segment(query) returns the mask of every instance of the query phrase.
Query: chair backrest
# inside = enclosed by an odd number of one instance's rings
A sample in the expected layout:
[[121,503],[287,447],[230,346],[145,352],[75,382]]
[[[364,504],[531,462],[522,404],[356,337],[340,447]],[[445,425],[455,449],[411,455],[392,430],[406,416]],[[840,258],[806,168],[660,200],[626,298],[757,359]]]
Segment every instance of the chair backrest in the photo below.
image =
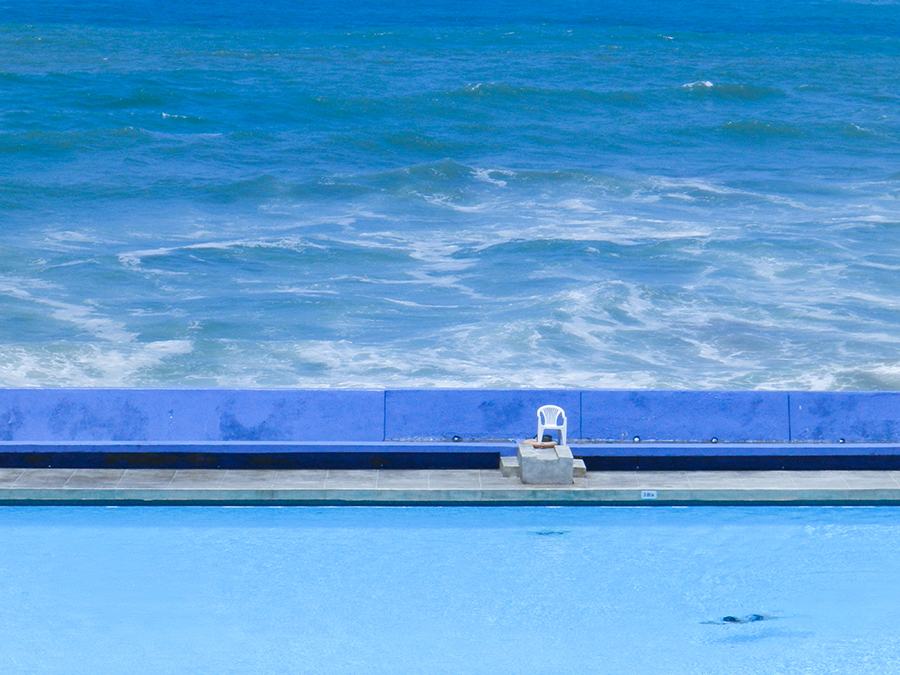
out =
[[[553,405],[546,405],[539,408],[537,412],[538,422],[539,426],[548,427],[556,427],[566,424],[565,413],[561,407]],[[561,425],[559,423],[559,417],[563,417]]]

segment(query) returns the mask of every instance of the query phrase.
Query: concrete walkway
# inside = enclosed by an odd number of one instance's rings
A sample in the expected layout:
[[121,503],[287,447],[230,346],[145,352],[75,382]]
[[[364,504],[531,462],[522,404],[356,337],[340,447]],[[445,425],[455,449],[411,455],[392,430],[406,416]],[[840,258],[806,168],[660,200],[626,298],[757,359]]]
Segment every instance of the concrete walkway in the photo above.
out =
[[755,472],[722,471],[696,472],[589,472],[570,486],[545,486],[523,485],[518,478],[503,478],[498,470],[432,470],[410,471],[370,470],[196,470],[152,469],[34,469],[0,468],[0,505],[70,504],[197,504],[346,505],[361,504],[410,505],[499,505],[522,504],[540,505],[807,504],[900,504],[900,471],[777,471]]

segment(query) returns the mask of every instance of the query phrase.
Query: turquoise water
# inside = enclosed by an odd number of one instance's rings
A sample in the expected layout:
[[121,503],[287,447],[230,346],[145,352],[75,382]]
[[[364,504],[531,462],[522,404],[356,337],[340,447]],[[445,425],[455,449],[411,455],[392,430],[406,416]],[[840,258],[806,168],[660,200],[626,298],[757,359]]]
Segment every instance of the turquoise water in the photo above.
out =
[[[0,509],[0,635],[0,670],[11,675],[208,673],[423,674],[617,673],[840,673],[847,675],[896,672],[900,662],[900,567],[900,512],[895,508],[714,508],[142,508],[44,507]],[[773,618],[753,623],[721,625],[703,623],[753,613]]]
[[0,386],[301,386],[308,387],[517,386],[863,389],[900,389],[898,273],[900,6],[895,2],[578,2],[378,2],[36,0],[0,6]]

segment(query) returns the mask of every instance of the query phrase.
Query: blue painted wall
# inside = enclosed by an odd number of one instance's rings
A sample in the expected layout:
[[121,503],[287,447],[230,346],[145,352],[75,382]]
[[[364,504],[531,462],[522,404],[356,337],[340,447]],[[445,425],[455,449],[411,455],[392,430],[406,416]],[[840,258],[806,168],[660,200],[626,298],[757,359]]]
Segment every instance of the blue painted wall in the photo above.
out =
[[387,440],[450,440],[455,436],[472,440],[521,439],[537,434],[537,408],[550,403],[561,406],[566,412],[569,439],[581,439],[581,392],[577,390],[419,390],[389,390],[385,392],[385,435]]
[[450,441],[455,435],[465,440],[520,440],[536,434],[536,409],[551,402],[564,408],[568,419],[568,437],[573,441],[630,441],[637,436],[643,441],[708,442],[714,438],[721,442],[900,442],[900,392],[637,391],[619,390],[290,390],[157,389],[0,389],[0,442],[130,441],[193,442],[270,441],[378,442],[411,440]]
[[801,392],[791,394],[792,439],[796,441],[831,442],[900,442],[900,393],[894,392]]
[[0,441],[278,441],[301,440],[342,441],[383,441],[384,395],[379,391],[337,390],[280,390],[50,389],[0,389]]
[[785,392],[729,391],[668,391],[591,390],[582,392],[582,439],[630,441],[637,437],[644,441],[662,441],[707,442],[714,438],[721,442],[756,441],[786,442],[791,439],[789,416],[789,395]]

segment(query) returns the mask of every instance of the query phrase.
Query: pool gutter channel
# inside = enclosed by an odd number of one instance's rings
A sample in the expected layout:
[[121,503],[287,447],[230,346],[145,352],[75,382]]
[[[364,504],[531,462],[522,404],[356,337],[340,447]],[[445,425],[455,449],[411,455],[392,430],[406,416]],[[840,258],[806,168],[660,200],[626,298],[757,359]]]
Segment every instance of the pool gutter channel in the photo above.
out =
[[281,471],[118,469],[0,469],[0,505],[208,505],[338,505],[431,506],[454,505],[506,506],[530,505],[657,506],[718,505],[900,505],[900,471],[803,471],[589,472],[571,485],[524,485],[515,477],[503,477],[498,470],[416,470],[412,471],[362,470],[358,471],[294,470]]
[[[515,455],[517,442],[513,441],[440,442],[436,441],[348,442],[246,441],[195,442],[101,441],[0,441],[0,468],[138,469],[299,470],[359,470],[363,469],[412,470],[495,469],[501,456]],[[716,443],[678,442],[616,442],[594,443],[575,440],[571,445],[573,455],[584,462],[590,471],[759,471],[782,470],[900,470],[900,442],[825,443],[821,442],[787,443],[766,442]]]

